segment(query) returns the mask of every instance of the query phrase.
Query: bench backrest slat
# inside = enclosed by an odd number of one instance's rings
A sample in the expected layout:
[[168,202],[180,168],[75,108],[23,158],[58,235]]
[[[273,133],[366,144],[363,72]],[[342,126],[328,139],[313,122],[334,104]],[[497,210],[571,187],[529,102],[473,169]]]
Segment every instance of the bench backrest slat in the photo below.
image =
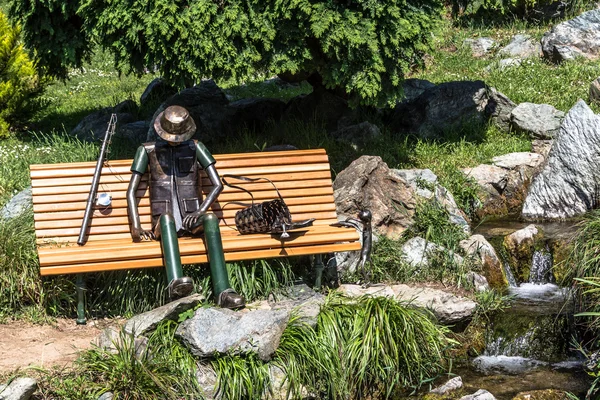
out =
[[[330,169],[327,155],[323,149],[288,152],[250,153],[215,155],[217,169],[220,175],[228,174],[269,178],[274,182],[288,205],[294,221],[316,217],[315,225],[327,225],[337,220],[334,203]],[[73,163],[31,166],[34,218],[38,243],[75,242],[78,235],[96,162]],[[112,195],[112,206],[106,210],[95,208],[87,242],[127,238],[129,230],[125,197],[130,175],[131,160],[110,161],[103,168],[98,192]],[[234,201],[250,202],[250,196],[245,192],[226,186],[211,211],[221,218],[222,229],[226,231],[235,225],[233,217],[242,206],[226,203]],[[251,190],[256,203],[277,198],[276,192],[268,182],[251,183],[230,178],[227,182]],[[147,179],[145,175],[138,191],[140,215],[143,229],[151,229]],[[211,188],[209,180],[203,176],[203,193],[208,193]]]

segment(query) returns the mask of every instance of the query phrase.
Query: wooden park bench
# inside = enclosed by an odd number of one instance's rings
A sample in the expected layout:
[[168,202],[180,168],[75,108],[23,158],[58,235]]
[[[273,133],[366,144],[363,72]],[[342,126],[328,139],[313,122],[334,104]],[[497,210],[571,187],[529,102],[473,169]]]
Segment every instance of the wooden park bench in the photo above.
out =
[[[127,215],[126,192],[129,183],[131,160],[115,160],[104,163],[98,193],[107,193],[113,198],[110,207],[95,206],[86,245],[80,246],[76,243],[79,234],[96,162],[30,165],[32,187],[34,219],[41,275],[72,274],[163,266],[159,241],[145,241],[134,243],[131,239]],[[250,202],[249,195],[242,191],[226,186],[211,209],[219,217],[226,262],[305,255],[315,255],[360,249],[359,233],[353,228],[329,226],[337,221],[328,156],[323,149],[305,150],[214,155],[218,173],[268,178],[274,182],[289,208],[294,222],[315,217],[313,226],[290,232],[290,238],[281,241],[278,235],[260,234],[241,235],[235,229],[234,215],[242,206],[227,203],[234,201]],[[179,237],[180,252],[183,264],[207,263],[207,255],[203,237]],[[141,182],[137,195],[142,228],[150,230],[150,210],[148,185],[146,175]],[[277,195],[271,184],[236,181],[236,185],[241,186],[252,192],[256,202],[275,199]],[[208,177],[203,176],[203,189],[207,194],[210,189]]]

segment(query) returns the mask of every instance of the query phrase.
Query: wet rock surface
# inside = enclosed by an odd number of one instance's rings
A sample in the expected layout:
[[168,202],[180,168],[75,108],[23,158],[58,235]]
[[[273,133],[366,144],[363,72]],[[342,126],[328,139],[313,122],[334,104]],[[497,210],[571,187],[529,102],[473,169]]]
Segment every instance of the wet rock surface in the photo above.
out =
[[483,275],[491,287],[495,289],[503,289],[508,286],[508,282],[503,270],[501,261],[498,256],[493,246],[486,240],[484,236],[478,234],[461,241],[459,245],[468,257],[472,257],[476,258],[481,266]]

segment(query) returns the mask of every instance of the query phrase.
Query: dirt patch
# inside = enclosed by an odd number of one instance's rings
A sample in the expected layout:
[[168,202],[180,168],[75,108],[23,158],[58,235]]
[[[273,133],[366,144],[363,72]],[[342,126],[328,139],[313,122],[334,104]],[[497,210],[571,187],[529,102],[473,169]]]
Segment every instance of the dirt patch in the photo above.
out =
[[39,325],[18,321],[0,325],[0,374],[10,372],[22,367],[34,366],[48,368],[55,366],[65,366],[71,364],[77,357],[78,352],[92,347],[91,343],[105,327],[111,325],[113,321],[91,321],[86,325],[77,325],[74,319],[58,319],[54,325]]

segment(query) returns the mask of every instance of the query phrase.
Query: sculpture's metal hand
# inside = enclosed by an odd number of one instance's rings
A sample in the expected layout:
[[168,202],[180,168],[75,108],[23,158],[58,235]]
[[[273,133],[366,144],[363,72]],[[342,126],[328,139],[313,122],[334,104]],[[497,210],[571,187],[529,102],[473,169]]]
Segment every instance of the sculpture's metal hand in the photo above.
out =
[[131,229],[131,235],[134,242],[138,242],[144,240],[155,240],[155,234],[151,231],[144,230],[140,228],[135,228],[135,227]]
[[195,212],[195,213],[185,216],[183,220],[183,228],[192,233],[197,233],[202,227],[202,218],[205,213],[203,212]]

